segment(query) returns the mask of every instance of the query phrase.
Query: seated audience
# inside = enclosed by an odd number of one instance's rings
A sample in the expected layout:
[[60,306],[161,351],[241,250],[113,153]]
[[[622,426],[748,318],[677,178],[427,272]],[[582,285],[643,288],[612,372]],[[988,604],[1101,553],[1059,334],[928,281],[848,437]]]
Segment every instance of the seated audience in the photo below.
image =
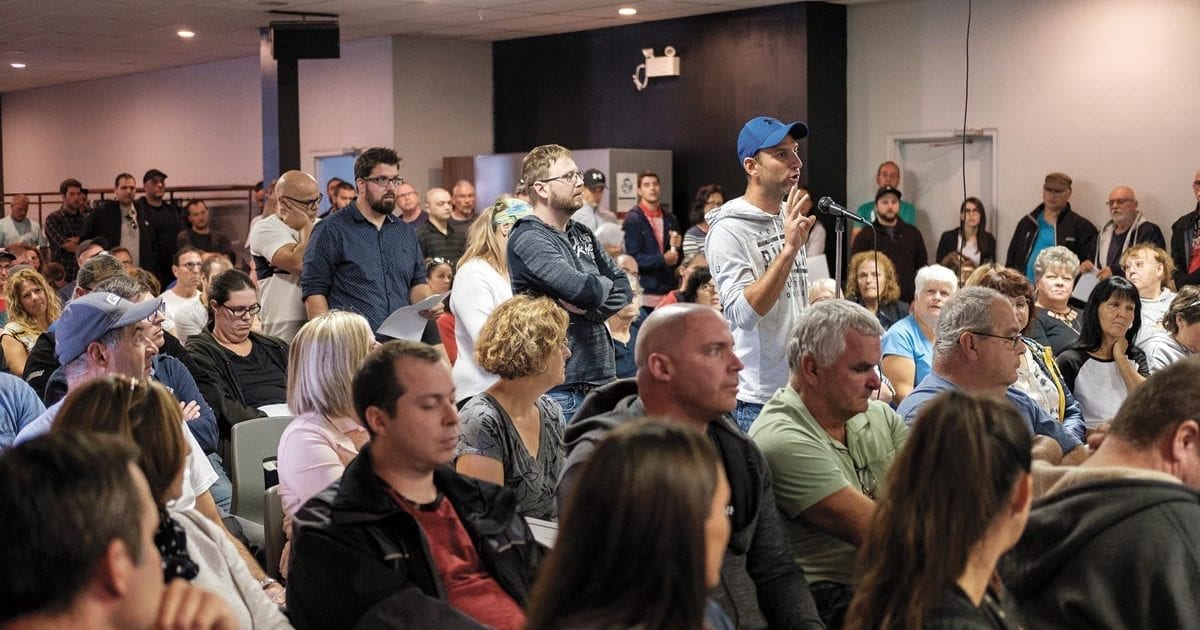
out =
[[705,242],[709,227],[705,216],[711,211],[717,209],[725,203],[725,198],[721,186],[717,184],[705,184],[699,188],[691,204],[688,218],[693,225],[684,232],[682,243],[682,253],[685,261],[698,254],[704,255]]
[[1034,294],[1032,286],[1023,274],[995,263],[988,263],[976,270],[967,281],[967,286],[981,286],[999,291],[1012,304],[1024,347],[1017,373],[1017,380],[1012,386],[1026,394],[1051,416],[1069,426],[1078,426],[1082,421],[1080,408],[1072,393],[1066,386],[1049,349],[1027,336],[1033,325]]
[[261,309],[254,285],[246,273],[231,269],[215,277],[210,287],[207,304],[209,319],[207,330],[191,337],[185,345],[201,371],[215,384],[219,397],[220,414],[224,422],[220,428],[222,437],[227,439],[232,425],[245,420],[270,415],[260,408],[286,403],[286,392],[288,344],[277,338],[251,331],[252,319]]
[[45,411],[45,406],[31,387],[18,377],[5,373],[0,373],[0,452],[11,446],[19,431]]
[[152,293],[157,296],[162,293],[162,287],[156,276],[152,273],[140,267],[135,267],[128,270],[128,275],[147,286]]
[[1069,305],[1074,285],[1075,277],[1079,270],[1079,258],[1068,248],[1061,246],[1053,246],[1043,249],[1038,255],[1033,268],[1037,312],[1030,335],[1035,341],[1051,348],[1052,353],[1056,356],[1078,339],[1081,324],[1080,319],[1081,311]]
[[[280,499],[284,510],[284,528],[290,539],[292,515],[306,502],[341,477],[346,466],[369,439],[368,432],[355,413],[351,389],[351,379],[375,344],[374,336],[366,320],[361,315],[335,310],[324,313],[305,324],[292,340],[288,364],[288,406],[296,415],[283,432],[277,450]],[[280,569],[286,574],[289,552],[285,546]]]
[[239,628],[291,628],[277,606],[282,603],[282,590],[275,588],[278,601],[273,601],[254,577],[223,529],[193,508],[181,508],[176,502],[194,472],[187,465],[188,450],[198,447],[194,440],[189,439],[176,399],[161,385],[116,374],[95,379],[70,394],[65,401],[53,430],[58,433],[79,432],[111,433],[133,440],[141,449],[137,464],[145,475],[161,521],[154,540],[163,558],[165,579],[183,578],[222,597],[233,612]]
[[5,567],[5,579],[0,582],[0,624],[6,627],[117,628],[136,630],[170,627],[200,630],[233,628],[237,621],[221,597],[176,578],[165,583],[161,559],[154,540],[160,520],[145,477],[136,464],[140,450],[128,441],[111,435],[71,433],[45,436],[5,453],[0,460],[0,534],[5,542],[0,548],[0,566]]
[[1000,292],[984,287],[968,287],[947,302],[936,330],[937,341],[934,348],[933,371],[898,407],[898,412],[910,426],[924,405],[942,391],[957,390],[1007,398],[1018,410],[1033,437],[1033,457],[1050,463],[1076,462],[1086,457],[1082,423],[1065,425],[1043,410],[1027,394],[1011,386],[1017,379],[1017,367],[1026,348],[1020,341],[1018,321],[1011,304]]
[[689,275],[684,289],[678,292],[678,301],[685,303],[695,303],[709,306],[719,311],[722,310],[719,297],[715,289],[713,278],[707,267],[702,267],[695,270]]
[[808,303],[811,305],[825,300],[838,298],[837,286],[835,280],[831,278],[822,278],[809,281],[808,298]]
[[994,236],[986,230],[986,210],[981,200],[976,197],[967,197],[960,206],[960,226],[942,233],[939,239],[935,259],[941,261],[950,253],[957,252],[976,266],[996,261],[996,241]]
[[1021,538],[1032,502],[1031,441],[1020,417],[1011,406],[994,398],[951,391],[932,399],[917,419],[906,445],[896,458],[862,551],[863,575],[848,614],[847,627],[886,630],[912,628],[1020,628],[1019,622],[994,571],[1000,557]]
[[1134,343],[1140,347],[1149,336],[1164,329],[1164,316],[1176,294],[1173,290],[1173,264],[1167,252],[1159,247],[1145,244],[1138,244],[1126,249],[1120,260],[1122,273],[1137,289],[1141,306],[1142,324]]
[[966,279],[974,272],[978,265],[976,263],[957,251],[952,251],[937,262],[952,271],[958,279],[960,286],[965,283]]
[[73,283],[68,280],[65,267],[60,263],[54,262],[50,262],[45,265],[45,271],[44,275],[48,282],[59,298],[60,304],[64,303],[69,300],[74,287]]
[[1200,358],[1187,358],[1160,371],[1131,393],[1118,412],[1099,450],[1079,466],[1054,469],[1058,474],[1032,511],[1023,537],[1000,563],[1000,572],[1028,628],[1190,628],[1200,616],[1200,603],[1193,588],[1200,580],[1200,470],[1200,422],[1196,418],[1196,402],[1200,397]]
[[518,295],[499,305],[489,317],[476,340],[475,358],[480,367],[501,377],[485,391],[467,400],[460,409],[461,430],[455,456],[455,467],[460,473],[509,488],[517,496],[517,511],[523,515],[541,519],[556,518],[555,490],[563,460],[562,428],[565,423],[561,409],[545,392],[563,382],[565,364],[570,355],[566,340],[567,313],[550,299]]
[[42,259],[40,251],[34,246],[20,242],[16,242],[6,246],[7,251],[14,256],[13,266],[24,265],[42,273]]
[[222,256],[215,256],[203,260],[201,268],[201,300],[202,304],[207,304],[207,292],[213,278],[223,272],[233,268],[233,264],[226,258]]
[[549,630],[561,628],[734,628],[718,605],[707,600],[707,592],[719,584],[722,559],[731,534],[730,485],[713,445],[701,433],[675,423],[641,420],[617,428],[595,448],[577,479],[575,490],[567,503],[561,532],[536,584],[527,627],[531,630]]
[[1055,358],[1067,386],[1078,400],[1087,429],[1091,430],[1112,419],[1123,401],[1149,374],[1145,355],[1134,343],[1141,325],[1141,304],[1136,288],[1125,278],[1114,276],[1100,282],[1092,292],[1085,307],[1079,339]]
[[[696,270],[701,268],[708,269],[707,258],[701,252],[689,257],[685,257],[683,263],[676,268],[676,274],[679,278],[678,288],[665,294],[658,304],[663,306],[680,301],[680,295],[686,288],[689,277]],[[630,272],[637,270],[636,261],[629,256],[622,254],[623,258],[633,262],[628,268],[622,260],[617,262],[624,269],[630,278],[636,278],[641,276]]]
[[909,315],[909,304],[899,300],[900,289],[896,279],[895,269],[887,255],[881,252],[871,250],[856,254],[850,259],[846,276],[845,297],[862,305],[875,314],[885,330],[890,329],[892,325]]
[[629,280],[633,294],[631,302],[616,313],[608,318],[606,325],[613,342],[615,364],[617,378],[630,378],[636,374],[636,342],[640,327],[640,318],[643,292],[636,277],[630,277]]
[[347,466],[342,478],[304,505],[294,516],[288,604],[293,623],[299,628],[372,627],[475,627],[485,625],[504,630],[524,627],[524,610],[542,552],[516,508],[516,499],[510,490],[460,475],[449,468],[457,444],[458,420],[450,371],[434,348],[408,341],[390,341],[371,353],[354,377],[352,388],[356,414],[363,420],[372,439]]
[[7,370],[12,374],[23,375],[28,357],[39,336],[46,332],[61,313],[61,307],[57,295],[43,276],[34,269],[26,268],[9,274],[5,289],[8,320],[0,334],[0,345]]
[[204,330],[208,322],[208,313],[201,299],[202,278],[202,255],[199,249],[189,246],[185,246],[175,253],[171,269],[176,279],[174,286],[161,294],[167,310],[165,328],[177,337],[181,342],[186,343],[188,338]]
[[1182,288],[1172,301],[1163,318],[1164,330],[1155,332],[1148,336],[1140,345],[1146,356],[1148,369],[1153,373],[1187,356],[1200,353],[1200,287],[1189,285]]
[[883,353],[882,373],[893,385],[895,392],[893,403],[898,405],[931,371],[934,335],[944,304],[957,292],[958,280],[953,271],[939,265],[930,265],[918,271],[915,283],[916,297],[911,307],[911,313],[888,328],[883,337],[882,349]]
[[515,198],[499,198],[481,216],[488,220],[473,222],[464,254],[458,262],[456,281],[458,291],[451,294],[449,307],[455,318],[454,338],[458,351],[458,356],[453,366],[453,375],[459,400],[464,400],[484,390],[499,378],[487,372],[475,362],[474,344],[486,320],[498,305],[513,296],[508,271],[506,249],[509,232],[516,220],[533,212],[528,203]]
[[561,512],[576,491],[575,480],[595,448],[612,430],[643,416],[661,418],[704,434],[715,446],[730,479],[733,506],[732,533],[721,569],[721,586],[714,595],[725,611],[743,627],[822,628],[804,574],[792,559],[774,496],[772,474],[760,451],[732,420],[737,390],[737,374],[744,366],[734,353],[729,325],[713,310],[699,305],[683,304],[657,308],[643,323],[644,341],[638,348],[638,371],[636,379],[619,380],[599,388],[586,398],[576,421],[566,429],[568,455],[559,483],[559,507]]
[[829,627],[840,628],[858,578],[855,563],[856,548],[864,541],[873,517],[880,486],[909,431],[901,419],[887,404],[871,399],[881,383],[873,367],[880,361],[882,328],[875,316],[859,305],[843,300],[830,300],[804,309],[787,343],[787,357],[791,373],[789,381],[765,406],[749,433],[766,458],[774,478],[776,502],[783,515],[794,556],[808,578],[822,621]]
[[131,252],[127,247],[121,246],[116,246],[109,252],[121,262],[127,274],[137,267],[134,260]]

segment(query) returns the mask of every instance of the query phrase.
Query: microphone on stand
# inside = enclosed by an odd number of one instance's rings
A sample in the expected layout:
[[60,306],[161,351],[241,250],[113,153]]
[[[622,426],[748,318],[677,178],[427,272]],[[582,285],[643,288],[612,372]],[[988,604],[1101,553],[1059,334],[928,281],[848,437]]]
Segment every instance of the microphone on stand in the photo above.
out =
[[818,201],[817,208],[820,213],[830,216],[843,218],[852,220],[869,226],[870,222],[849,211],[844,207],[838,204],[828,196],[824,196]]

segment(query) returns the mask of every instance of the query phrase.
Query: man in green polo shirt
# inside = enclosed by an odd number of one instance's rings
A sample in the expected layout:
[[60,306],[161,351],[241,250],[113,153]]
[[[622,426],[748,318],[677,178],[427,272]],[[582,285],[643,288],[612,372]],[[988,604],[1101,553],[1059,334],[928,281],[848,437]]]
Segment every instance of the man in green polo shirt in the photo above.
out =
[[840,627],[856,581],[855,556],[858,545],[865,537],[875,510],[875,501],[892,462],[908,432],[901,418],[886,404],[873,398],[881,383],[876,367],[880,361],[882,328],[875,317],[862,306],[843,300],[829,300],[803,310],[788,344],[787,355],[791,373],[788,385],[776,392],[750,430],[750,436],[764,453],[775,479],[776,504],[784,516],[793,553],[808,577],[822,620],[831,628]]

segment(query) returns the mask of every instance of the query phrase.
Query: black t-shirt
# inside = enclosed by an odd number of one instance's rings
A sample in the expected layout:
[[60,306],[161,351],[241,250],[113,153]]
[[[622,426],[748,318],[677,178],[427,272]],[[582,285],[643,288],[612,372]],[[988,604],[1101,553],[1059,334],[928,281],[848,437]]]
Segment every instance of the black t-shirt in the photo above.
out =
[[253,344],[251,352],[248,356],[242,357],[223,347],[229,359],[246,405],[256,407],[273,404],[286,403],[286,373],[270,360],[270,354],[259,344]]

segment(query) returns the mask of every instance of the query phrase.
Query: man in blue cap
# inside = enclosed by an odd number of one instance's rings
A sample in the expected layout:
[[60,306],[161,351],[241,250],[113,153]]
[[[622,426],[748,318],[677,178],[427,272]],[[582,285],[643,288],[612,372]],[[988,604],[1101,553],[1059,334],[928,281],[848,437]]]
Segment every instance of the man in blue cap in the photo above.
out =
[[797,192],[802,164],[798,154],[798,141],[808,135],[809,129],[802,121],[788,124],[763,115],[746,122],[738,137],[738,157],[747,179],[745,195],[732,199],[706,216],[710,228],[704,248],[735,343],[735,352],[746,367],[739,373],[739,389],[734,417],[742,431],[747,431],[766,401],[788,381],[789,372],[782,339],[786,339],[807,299],[807,274],[804,244],[816,219],[801,212],[806,196]]

